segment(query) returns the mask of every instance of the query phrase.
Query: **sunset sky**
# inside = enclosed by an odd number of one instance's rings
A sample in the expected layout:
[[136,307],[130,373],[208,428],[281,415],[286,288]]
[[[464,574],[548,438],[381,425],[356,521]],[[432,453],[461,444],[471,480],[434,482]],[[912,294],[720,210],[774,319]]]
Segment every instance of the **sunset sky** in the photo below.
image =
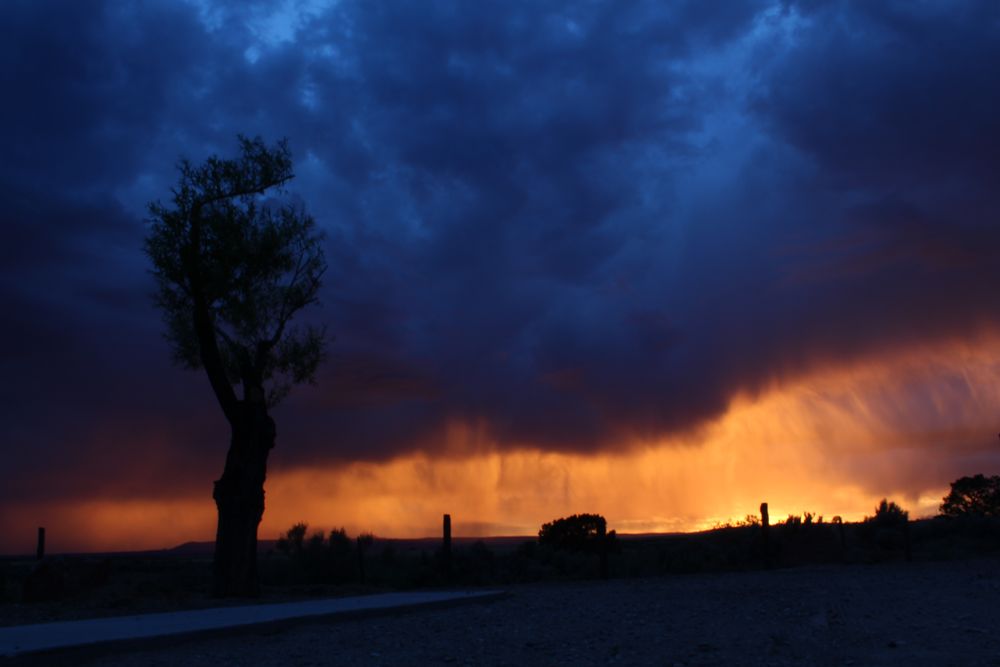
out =
[[0,4],[0,301],[5,319],[0,331],[0,553],[32,552],[36,526],[45,525],[51,551],[157,548],[214,537],[213,481],[221,474],[229,431],[204,374],[172,367],[143,244],[150,200],[169,202],[179,157],[236,156],[236,134],[289,140],[297,177],[288,188],[324,229],[328,270],[313,321],[325,323],[333,339],[314,386],[298,387],[278,409],[261,538],[272,538],[295,522],[401,537],[436,535],[443,512],[451,513],[457,535],[532,534],[545,521],[572,513],[600,512],[618,532],[694,530],[753,513],[767,500],[774,518],[805,511],[857,520],[888,496],[919,517],[934,514],[951,481],[962,475],[1000,473],[1000,2],[980,2],[704,2],[353,1],[8,0]]

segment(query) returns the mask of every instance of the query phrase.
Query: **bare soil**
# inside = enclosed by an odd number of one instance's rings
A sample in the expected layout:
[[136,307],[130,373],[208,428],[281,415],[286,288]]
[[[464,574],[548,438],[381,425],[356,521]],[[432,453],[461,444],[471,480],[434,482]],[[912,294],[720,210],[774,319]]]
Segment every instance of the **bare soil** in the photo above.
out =
[[129,648],[87,656],[48,656],[46,664],[103,665],[114,667],[185,665],[211,667],[243,665],[286,666],[454,664],[473,665],[548,665],[552,664],[693,665],[1000,665],[1000,562],[994,559],[935,563],[813,567],[761,572],[696,575],[513,587],[508,597],[494,602],[344,621],[307,622],[291,628],[258,630],[230,637],[188,638],[167,646]]

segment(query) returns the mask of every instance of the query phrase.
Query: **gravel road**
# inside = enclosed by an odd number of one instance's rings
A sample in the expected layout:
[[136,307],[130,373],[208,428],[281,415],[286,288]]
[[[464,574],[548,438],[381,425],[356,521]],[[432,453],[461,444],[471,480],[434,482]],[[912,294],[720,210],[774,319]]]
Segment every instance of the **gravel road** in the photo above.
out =
[[457,664],[464,665],[803,665],[1000,665],[1000,560],[808,568],[766,572],[676,576],[660,578],[511,587],[509,597],[493,602],[335,622],[313,622],[295,627],[234,636],[184,640],[165,647],[127,649],[96,656],[59,656],[66,664],[123,667],[188,665],[192,667]]

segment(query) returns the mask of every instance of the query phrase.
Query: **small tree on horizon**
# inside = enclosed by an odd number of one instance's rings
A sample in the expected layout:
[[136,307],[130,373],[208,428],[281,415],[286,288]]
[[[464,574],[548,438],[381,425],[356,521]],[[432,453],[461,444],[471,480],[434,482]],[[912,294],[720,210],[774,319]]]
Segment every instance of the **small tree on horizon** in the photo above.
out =
[[[213,570],[215,596],[252,596],[259,593],[257,577],[257,530],[264,511],[264,485],[268,455],[275,443],[275,423],[268,412],[298,383],[312,380],[323,355],[325,334],[321,328],[291,325],[294,315],[315,302],[326,265],[314,220],[299,206],[267,198],[293,178],[291,156],[285,140],[269,147],[259,138],[239,137],[241,155],[234,160],[212,156],[198,167],[182,159],[178,184],[173,190],[172,205],[150,202],[151,226],[145,245],[157,286],[154,302],[162,312],[175,362],[188,369],[204,369],[232,434],[222,476],[213,484],[218,520]],[[242,385],[243,397],[238,399],[234,386]]]
[[558,519],[544,524],[539,532],[539,544],[550,546],[557,549],[580,551],[599,550],[615,544],[616,534],[614,530],[606,532],[606,518],[597,514],[580,514]]
[[874,515],[869,517],[864,517],[864,523],[871,523],[884,526],[891,525],[904,524],[908,522],[909,518],[908,512],[899,505],[893,501],[889,501],[884,497],[875,509]]

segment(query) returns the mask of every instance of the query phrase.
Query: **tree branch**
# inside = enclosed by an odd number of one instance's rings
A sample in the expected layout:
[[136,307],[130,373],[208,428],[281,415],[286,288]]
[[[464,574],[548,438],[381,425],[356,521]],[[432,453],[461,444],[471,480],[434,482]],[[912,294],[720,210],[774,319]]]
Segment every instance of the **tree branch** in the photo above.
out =
[[209,309],[201,278],[200,256],[201,232],[200,209],[194,209],[190,218],[190,251],[188,271],[193,301],[193,320],[196,336],[199,342],[199,355],[219,404],[228,421],[232,424],[236,422],[238,400],[228,377],[216,337],[215,327]]
[[[278,318],[278,323],[274,333],[270,338],[258,344],[257,355],[258,363],[280,342],[288,323],[296,312],[309,303],[312,299],[308,298],[302,303],[291,303],[288,295],[304,273],[307,265],[306,252],[302,252],[298,258],[288,285],[284,288],[281,308]],[[325,272],[325,268],[315,276],[311,278],[312,286],[310,291],[314,294],[320,283],[320,279]]]
[[201,209],[207,206],[220,201],[235,199],[254,194],[259,194],[273,187],[280,186],[289,181],[295,176],[293,174],[289,174],[283,177],[255,184],[242,188],[236,188],[232,190],[222,192],[212,196],[195,200],[192,206],[192,217],[196,216],[200,216]]

